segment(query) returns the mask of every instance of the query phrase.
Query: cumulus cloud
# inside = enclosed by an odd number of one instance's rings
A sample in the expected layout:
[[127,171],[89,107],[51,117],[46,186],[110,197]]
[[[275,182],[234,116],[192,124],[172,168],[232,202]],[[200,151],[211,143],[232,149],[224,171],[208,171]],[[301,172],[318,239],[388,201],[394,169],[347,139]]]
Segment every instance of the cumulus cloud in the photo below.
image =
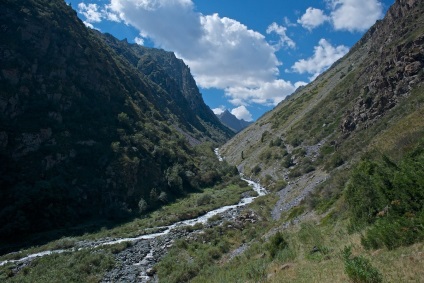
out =
[[277,50],[285,46],[292,48],[294,48],[296,45],[294,41],[286,35],[287,28],[283,26],[280,26],[276,23],[274,22],[270,25],[269,25],[266,31],[267,34],[276,33],[280,38],[279,42],[277,43],[275,47]]
[[377,20],[383,16],[383,6],[381,2],[377,0],[328,0],[332,8],[331,16],[331,20],[335,29],[338,30],[347,30],[352,32],[357,31],[363,31],[367,29],[374,24],[376,20]]
[[214,114],[218,115],[223,113],[226,109],[224,106],[220,106],[217,108],[212,109],[212,110],[214,113]]
[[241,86],[230,87],[225,90],[226,95],[230,97],[230,102],[234,105],[245,105],[251,102],[265,105],[274,106],[281,102],[284,98],[292,93],[300,86],[307,84],[303,82],[298,82],[294,84],[290,82],[281,79],[277,79],[269,82],[265,82],[258,87],[254,88],[249,88]]
[[323,10],[311,7],[310,6],[297,22],[307,29],[311,30],[328,21],[332,24],[335,30],[346,30],[351,32],[364,31],[374,24],[376,20],[380,19],[383,15],[383,6],[380,0],[324,0],[327,2],[329,10],[329,15],[326,15]]
[[90,23],[86,21],[83,21],[84,25],[89,28],[94,29],[94,28],[93,24]]
[[102,19],[121,21],[138,29],[140,37],[135,38],[136,43],[143,44],[145,39],[149,38],[158,47],[173,51],[189,65],[198,85],[203,88],[214,88],[223,89],[230,100],[236,106],[258,103],[269,105],[275,105],[296,88],[294,84],[278,79],[280,62],[274,54],[278,49],[284,47],[295,48],[295,42],[286,35],[286,27],[273,23],[267,29],[267,34],[274,33],[280,37],[276,45],[269,44],[263,35],[250,29],[238,21],[225,17],[221,17],[217,14],[204,15],[195,11],[193,0],[110,0],[110,3],[101,8],[95,4],[79,3],[79,12],[87,18],[86,22],[95,23]]
[[242,105],[243,106],[240,106],[231,110],[231,114],[232,114],[238,118],[238,119],[242,119],[246,121],[253,121],[252,115],[251,114],[246,107]]
[[108,7],[126,23],[133,26],[139,30],[142,37],[152,39],[156,46],[175,51],[181,55],[181,50],[196,57],[195,50],[202,33],[199,14],[194,11],[193,3],[189,0],[135,0],[131,1],[123,0],[112,0]]
[[263,35],[254,31],[250,30],[244,25],[234,20],[225,17],[221,18],[218,14],[215,14],[201,17],[201,24],[203,32],[196,49],[197,53],[194,57],[183,48],[176,51],[191,68],[198,84],[204,88],[209,88],[213,87],[223,89],[236,86],[255,87],[264,82],[273,80],[278,73],[278,67],[280,63],[274,53],[274,48],[267,43]]
[[301,18],[297,20],[298,23],[302,25],[302,27],[307,28],[305,29],[311,30],[321,25],[326,21],[330,19],[329,17],[325,15],[323,10],[310,7],[306,10],[305,14],[303,14]]
[[91,4],[79,3],[78,6],[78,12],[85,16],[86,17],[86,21],[84,22],[92,23],[96,23],[101,21],[102,19],[102,14],[99,10],[99,6],[96,4]]
[[[86,4],[82,2],[78,4],[78,12],[83,15],[86,19],[83,23],[98,23],[102,21],[104,19],[106,19],[110,21],[119,22],[121,21],[118,14],[114,13],[110,5],[106,5],[102,8],[96,4]],[[90,25],[92,26],[85,24],[93,29],[92,24]]]
[[335,47],[331,45],[328,41],[324,39],[320,39],[318,46],[314,46],[314,52],[313,56],[307,59],[302,59],[298,61],[291,67],[292,71],[302,74],[306,73],[314,75],[309,79],[314,80],[316,77],[330,66],[337,60],[344,56],[348,51],[348,47],[341,45]]
[[[275,54],[276,48],[268,43],[263,35],[250,29],[238,21],[225,17],[221,17],[217,14],[205,15],[195,12],[192,0],[135,0],[131,1],[121,0],[111,0],[109,7],[111,11],[126,23],[136,27],[140,32],[140,37],[152,39],[156,46],[173,51],[189,65],[198,85],[203,88],[213,88],[224,89],[226,94],[236,106],[252,103],[274,104],[282,99],[293,89],[293,85],[288,82],[282,84],[280,80],[276,80],[279,73],[278,68],[281,64]],[[273,32],[280,36],[280,46],[294,47],[294,42],[287,36],[285,27],[273,24],[268,28],[269,33]]]
[[144,39],[139,37],[135,37],[134,40],[135,43],[139,45],[144,45]]

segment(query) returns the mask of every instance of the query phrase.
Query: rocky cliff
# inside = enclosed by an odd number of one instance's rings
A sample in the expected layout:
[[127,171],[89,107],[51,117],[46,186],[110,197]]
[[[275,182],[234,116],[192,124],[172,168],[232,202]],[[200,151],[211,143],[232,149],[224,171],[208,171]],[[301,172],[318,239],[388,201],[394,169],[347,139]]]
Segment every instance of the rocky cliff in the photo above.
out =
[[424,22],[419,18],[422,10],[422,2],[410,0],[412,1],[397,1],[389,10],[385,19],[376,23],[368,32],[361,41],[352,48],[352,53],[365,46],[369,57],[358,67],[362,69],[355,77],[355,84],[346,90],[346,95],[355,97],[355,103],[352,108],[348,109],[341,125],[342,132],[348,133],[359,127],[366,128],[390,109],[396,106],[402,98],[411,94],[411,90],[423,80],[424,55],[424,36],[422,29]]

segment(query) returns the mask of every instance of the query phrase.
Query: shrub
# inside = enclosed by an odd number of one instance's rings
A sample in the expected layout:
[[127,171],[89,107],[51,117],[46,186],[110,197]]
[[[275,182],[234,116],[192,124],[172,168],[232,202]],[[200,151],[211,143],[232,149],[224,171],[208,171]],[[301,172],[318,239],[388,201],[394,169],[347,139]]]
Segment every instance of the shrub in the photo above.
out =
[[197,202],[197,206],[200,206],[208,204],[212,201],[212,196],[208,194],[204,194],[202,195],[198,198],[196,204]]
[[300,170],[296,169],[293,170],[292,169],[288,175],[291,178],[296,178],[301,176],[302,174],[302,172]]
[[302,145],[300,144],[304,141],[303,140],[297,137],[294,138],[290,141],[292,142],[290,142],[293,147],[298,147],[296,146]]
[[261,167],[257,165],[254,165],[256,166],[252,168],[252,172],[253,174],[257,174],[261,171]]
[[377,248],[383,245],[390,249],[414,243],[424,238],[423,224],[424,220],[424,207],[423,203],[424,195],[424,151],[421,146],[403,159],[398,165],[383,155],[380,161],[365,159],[355,169],[346,187],[345,196],[350,214],[350,230],[358,230],[368,225],[372,225],[366,232],[362,242],[366,248]]
[[138,203],[139,212],[142,213],[148,209],[148,205],[146,201],[145,201],[142,197]]
[[292,158],[293,157],[289,154],[287,154],[283,160],[282,162],[282,166],[286,168],[288,168],[294,165]]
[[345,162],[345,158],[337,152],[333,154],[330,159],[326,162],[325,167],[326,170],[330,170],[338,167],[344,164]]
[[406,246],[424,240],[424,211],[419,216],[411,215],[408,217],[388,217],[377,220],[374,225],[367,230],[365,235],[362,237],[361,242],[366,249],[377,249],[384,246],[390,250],[394,249],[401,246]]
[[351,255],[351,246],[346,246],[343,251],[343,256],[345,268],[345,272],[352,281],[356,283],[375,283],[382,282],[383,278],[381,273],[374,267],[372,266],[370,261],[362,256],[356,256],[352,258]]
[[275,182],[275,183],[268,187],[272,192],[274,192],[279,191],[283,189],[287,186],[287,182],[283,179],[280,179]]
[[267,249],[270,254],[271,257],[273,258],[282,250],[286,249],[288,246],[288,244],[284,238],[283,234],[279,231],[276,234],[271,237],[268,244],[267,245]]

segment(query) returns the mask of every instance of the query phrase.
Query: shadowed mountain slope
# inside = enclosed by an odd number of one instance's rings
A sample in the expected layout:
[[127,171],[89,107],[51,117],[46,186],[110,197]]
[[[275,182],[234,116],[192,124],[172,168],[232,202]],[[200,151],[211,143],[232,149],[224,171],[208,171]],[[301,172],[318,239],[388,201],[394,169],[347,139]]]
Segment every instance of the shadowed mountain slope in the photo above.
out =
[[[191,146],[204,142],[221,143],[234,134],[221,123],[204,103],[188,67],[172,53],[131,44],[86,28],[71,7],[61,0],[35,0],[25,1],[7,0],[0,3],[1,36],[0,41],[0,174],[0,236],[5,237],[73,225],[94,217],[114,219],[126,216],[147,208],[155,208],[179,195],[200,188],[220,179],[221,174],[215,165],[207,163],[207,154]],[[208,171],[210,180],[203,178]]]

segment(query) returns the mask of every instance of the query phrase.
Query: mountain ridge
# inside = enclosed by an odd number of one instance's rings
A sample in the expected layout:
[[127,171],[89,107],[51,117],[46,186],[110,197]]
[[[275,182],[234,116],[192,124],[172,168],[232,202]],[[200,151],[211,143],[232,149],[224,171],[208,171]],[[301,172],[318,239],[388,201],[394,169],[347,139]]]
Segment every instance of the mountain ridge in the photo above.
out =
[[248,122],[242,119],[239,119],[234,115],[227,110],[225,110],[225,111],[221,113],[216,115],[222,123],[231,129],[236,133],[241,131],[253,122]]
[[[423,70],[422,27],[415,23],[416,29],[411,29],[409,22],[420,22],[419,13],[422,9],[422,4],[417,1],[397,1],[388,11],[385,19],[378,21],[348,53],[314,81],[300,89],[283,101],[273,110],[267,113],[246,129],[228,142],[222,148],[222,153],[230,163],[238,165],[240,169],[247,169],[245,173],[250,173],[256,164],[262,168],[260,175],[270,174],[275,180],[288,177],[289,170],[283,167],[277,157],[287,151],[291,154],[292,149],[302,150],[320,144],[329,146],[333,148],[351,145],[349,136],[373,126],[404,98],[410,97],[411,90],[422,85]],[[275,158],[266,159],[273,151],[267,148],[270,141],[277,139],[290,148],[277,153]],[[279,168],[279,173],[271,173],[271,167]],[[353,146],[345,152],[351,152],[358,147]],[[302,159],[298,154],[294,159]],[[384,39],[392,38],[391,43]],[[401,18],[394,18],[397,14]]]

